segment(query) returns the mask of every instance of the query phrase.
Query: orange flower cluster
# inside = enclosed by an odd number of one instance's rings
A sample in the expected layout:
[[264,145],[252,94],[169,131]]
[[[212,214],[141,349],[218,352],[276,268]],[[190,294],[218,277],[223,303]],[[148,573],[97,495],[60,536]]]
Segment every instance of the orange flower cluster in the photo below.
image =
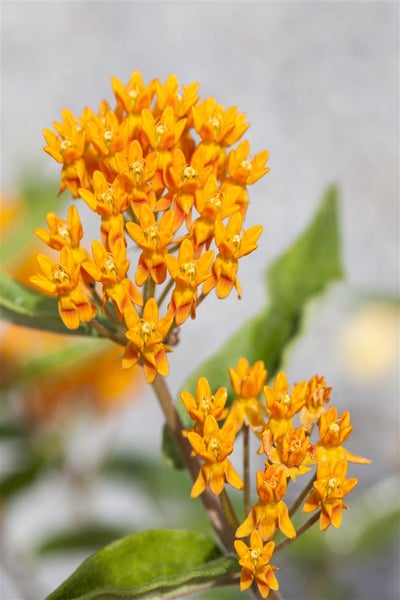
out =
[[[145,85],[140,73],[135,71],[126,85],[116,78],[112,78],[115,106],[102,101],[96,113],[87,106],[79,117],[64,108],[61,122],[54,123],[54,131],[45,128],[46,152],[62,165],[60,191],[68,190],[75,199],[81,199],[99,219],[99,238],[93,241],[90,253],[82,247],[83,229],[76,205],[71,206],[65,221],[52,212],[47,215],[48,230],[39,228],[35,233],[51,248],[59,252],[59,258],[55,261],[40,255],[38,259],[39,272],[30,279],[44,293],[58,298],[59,313],[66,327],[76,330],[82,322],[93,322],[99,309],[112,316],[128,339],[124,361],[126,368],[138,362],[144,364],[147,381],[152,382],[158,372],[165,376],[168,372],[166,340],[171,329],[182,324],[189,316],[195,318],[197,306],[214,288],[219,298],[225,298],[235,287],[240,298],[242,291],[237,275],[239,260],[256,249],[262,227],[257,225],[245,230],[243,226],[249,200],[247,188],[268,172],[268,151],[251,156],[248,140],[240,140],[248,127],[243,113],[239,113],[236,107],[225,108],[212,97],[199,101],[198,82],[181,89],[177,77],[171,74],[163,84],[156,79]],[[165,314],[159,320],[159,310],[165,301]]]
[[[239,489],[243,488],[243,482],[226,457],[233,452],[235,438],[244,427],[253,432],[261,443],[259,453],[265,453],[265,469],[256,473],[256,491],[258,499],[234,533],[237,538],[249,537],[249,547],[239,539],[234,543],[242,565],[241,590],[246,590],[255,580],[262,597],[267,597],[270,589],[277,590],[278,586],[270,561],[274,548],[273,536],[280,530],[287,538],[294,539],[297,534],[284,500],[289,483],[314,469],[316,473],[309,485],[310,490],[303,505],[303,513],[319,511],[319,527],[324,532],[330,525],[340,527],[342,510],[347,508],[344,498],[357,483],[357,478],[346,479],[348,462],[369,463],[368,459],[355,456],[342,446],[352,431],[348,410],[339,416],[335,407],[326,408],[331,392],[323,377],[316,375],[309,381],[302,381],[290,387],[284,372],[278,373],[272,386],[266,385],[267,371],[262,360],[250,366],[245,358],[240,358],[236,368],[229,368],[230,379],[235,396],[228,409],[226,405],[228,394],[226,388],[220,388],[213,394],[205,377],[199,380],[195,397],[187,391],[181,392],[181,399],[189,415],[194,420],[193,429],[182,432],[188,438],[193,450],[204,462],[200,468],[199,476],[192,489],[192,497],[199,495],[208,486],[213,493],[219,495],[227,482]],[[315,442],[310,441],[314,430],[320,434]],[[300,423],[294,422],[296,416]]]

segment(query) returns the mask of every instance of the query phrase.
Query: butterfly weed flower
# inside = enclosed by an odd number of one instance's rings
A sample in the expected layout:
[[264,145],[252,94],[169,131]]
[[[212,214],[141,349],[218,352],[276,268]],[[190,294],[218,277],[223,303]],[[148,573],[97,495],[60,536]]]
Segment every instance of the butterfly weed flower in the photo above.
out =
[[241,540],[235,540],[234,545],[235,549],[239,557],[239,565],[242,567],[240,581],[240,590],[243,591],[249,588],[254,581],[255,581],[262,597],[266,598],[271,590],[279,590],[279,585],[274,573],[278,568],[269,564],[275,549],[275,544],[272,540],[264,544],[261,536],[257,530],[253,530],[250,536],[250,541],[248,546]]
[[227,389],[224,387],[219,388],[214,394],[211,391],[210,385],[205,377],[201,377],[198,381],[196,387],[196,392],[195,396],[186,391],[182,391],[180,395],[181,400],[188,414],[195,422],[193,429],[198,434],[202,434],[205,421],[208,416],[212,415],[217,421],[223,419],[227,412],[225,406],[228,395]]
[[209,486],[213,494],[220,495],[224,489],[225,482],[240,490],[243,486],[242,480],[227,457],[232,453],[235,437],[235,430],[233,425],[220,428],[214,416],[210,414],[205,418],[202,435],[199,434],[194,431],[187,433],[187,437],[194,451],[204,462],[200,468],[199,474],[192,488],[191,497],[194,498],[198,496]]
[[238,361],[236,370],[231,366],[228,371],[232,387],[236,396],[231,404],[227,418],[227,422],[231,421],[235,422],[236,431],[239,431],[245,422],[249,426],[255,431],[258,432],[262,430],[265,419],[265,410],[259,398],[264,386],[267,375],[267,371],[262,360],[257,361],[254,365],[250,366],[246,358],[241,357]]
[[284,471],[272,465],[268,465],[265,471],[258,470],[256,478],[256,489],[259,498],[243,522],[238,528],[236,532],[236,537],[244,537],[250,534],[254,529],[258,530],[263,540],[270,540],[274,534],[277,527],[281,530],[283,534],[290,538],[296,538],[296,532],[288,513],[288,509],[283,500],[287,489],[287,478]]
[[300,413],[300,418],[301,424],[305,426],[308,431],[311,432],[313,428],[318,422],[322,413],[325,411],[325,405],[329,402],[332,388],[326,385],[325,377],[316,375],[315,375],[309,380],[305,399],[305,403]]
[[319,522],[320,530],[325,531],[331,524],[337,529],[341,524],[343,510],[348,508],[343,499],[359,482],[356,478],[345,479],[347,471],[347,460],[340,460],[336,462],[329,461],[326,457],[318,462],[317,473],[317,479],[314,483],[314,490],[308,497],[302,509],[305,513],[314,511],[320,508],[321,512]]

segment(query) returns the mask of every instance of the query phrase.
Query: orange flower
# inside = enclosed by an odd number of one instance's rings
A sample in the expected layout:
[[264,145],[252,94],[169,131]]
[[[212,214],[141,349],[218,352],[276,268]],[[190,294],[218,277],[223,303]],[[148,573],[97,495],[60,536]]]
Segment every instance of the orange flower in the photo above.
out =
[[353,455],[341,445],[349,438],[353,427],[350,423],[350,415],[349,411],[345,411],[339,419],[336,407],[330,407],[326,413],[321,414],[319,425],[320,440],[316,445],[316,456],[319,461],[326,458],[335,462],[344,459],[352,463],[365,464],[371,463],[370,459],[365,458]]
[[172,162],[166,174],[166,182],[169,190],[167,195],[161,198],[157,204],[157,210],[163,210],[168,209],[173,202],[176,219],[180,226],[185,218],[189,228],[192,208],[195,202],[196,191],[202,189],[212,170],[212,166],[205,166],[205,157],[204,153],[200,152],[193,154],[189,164],[181,148],[176,148],[172,155]]
[[210,386],[206,378],[202,377],[197,381],[196,392],[196,397],[186,391],[182,391],[180,395],[182,401],[190,417],[196,422],[194,429],[195,432],[201,434],[203,430],[203,425],[208,415],[212,415],[217,420],[223,418],[225,413],[225,405],[227,398],[227,391],[225,387],[220,388],[212,395]]
[[151,152],[144,156],[142,147],[138,140],[134,139],[129,145],[125,152],[117,152],[111,163],[114,169],[121,177],[121,182],[128,195],[129,203],[133,210],[136,217],[139,217],[141,208],[145,203],[154,209],[156,201],[154,189],[151,183],[156,173],[159,160],[159,156],[158,152]]
[[290,393],[286,376],[283,372],[279,372],[275,379],[274,387],[264,386],[264,392],[267,403],[267,411],[269,418],[266,428],[270,429],[274,437],[274,441],[278,441],[292,425],[292,417],[301,410],[305,402],[305,397],[307,389],[307,383],[304,381],[293,386]]
[[304,427],[294,428],[290,427],[281,439],[279,443],[274,443],[272,432],[267,429],[263,434],[263,448],[265,453],[273,465],[284,471],[285,475],[295,481],[298,475],[303,475],[312,469],[308,466],[315,461],[315,450]]
[[255,581],[262,597],[267,599],[270,589],[275,590],[279,590],[279,585],[274,573],[278,568],[269,564],[275,548],[275,543],[271,541],[264,545],[261,536],[257,530],[252,530],[250,537],[250,544],[248,547],[242,540],[236,540],[234,543],[235,550],[239,556],[239,564],[242,568],[240,582],[240,592],[249,588],[251,584]]
[[245,520],[239,527],[236,532],[236,537],[244,537],[250,534],[253,529],[258,529],[263,541],[271,539],[274,534],[277,526],[283,534],[290,538],[296,538],[296,532],[289,516],[287,507],[282,498],[286,493],[287,485],[285,473],[281,470],[272,465],[267,467],[265,472],[257,471],[256,484],[259,500],[252,508]]
[[124,240],[120,238],[116,240],[111,252],[109,251],[98,241],[94,240],[92,244],[92,252],[94,260],[83,263],[83,267],[88,274],[96,281],[102,282],[103,288],[103,309],[108,300],[112,299],[116,307],[121,318],[123,313],[132,301],[140,306],[144,303],[140,293],[131,281],[126,276],[130,264],[126,257],[126,250]]
[[308,383],[307,393],[305,399],[305,404],[301,411],[300,416],[301,424],[305,426],[310,433],[314,426],[318,421],[325,408],[325,404],[329,402],[330,396],[332,389],[331,387],[326,386],[325,377],[316,375],[314,375]]
[[163,343],[173,323],[173,318],[169,316],[159,319],[158,314],[158,307],[154,298],[150,298],[145,304],[142,317],[140,317],[132,306],[127,308],[124,313],[125,322],[128,329],[126,336],[130,342],[126,347],[122,363],[124,368],[130,368],[140,361],[143,365],[146,379],[148,383],[152,383],[158,373],[164,376],[168,375],[168,364],[166,356],[170,349]]
[[198,259],[194,259],[194,249],[190,240],[184,239],[180,246],[179,250],[178,259],[169,254],[165,257],[169,273],[176,283],[169,307],[169,312],[175,319],[176,324],[180,325],[187,319],[190,314],[193,319],[196,315],[197,293],[198,286],[208,277],[210,267],[213,257],[213,251],[207,251]]
[[253,430],[257,431],[261,430],[264,422],[265,411],[261,403],[258,398],[263,388],[267,375],[267,371],[262,360],[258,361],[251,367],[246,359],[242,357],[239,359],[236,370],[231,367],[229,369],[230,380],[237,397],[231,405],[227,420],[235,422],[236,431],[240,430],[245,421]]
[[205,462],[200,468],[199,474],[192,488],[191,497],[194,498],[198,496],[209,486],[213,494],[220,495],[224,488],[226,482],[238,489],[243,488],[243,482],[227,457],[232,453],[235,436],[234,426],[224,427],[220,429],[214,416],[210,414],[206,417],[202,436],[195,432],[188,432],[187,437],[194,450]]
[[74,205],[71,205],[68,210],[67,220],[63,220],[53,212],[47,213],[46,220],[50,231],[39,228],[35,230],[36,235],[52,249],[60,250],[65,246],[70,248],[73,257],[76,263],[80,264],[84,261],[88,259],[88,255],[86,251],[80,247],[80,241],[83,236],[83,230],[78,211]]
[[215,226],[215,242],[219,250],[219,252],[213,265],[211,276],[207,279],[202,292],[206,294],[215,287],[218,298],[224,298],[228,296],[234,286],[236,287],[240,299],[242,295],[241,287],[237,278],[238,264],[238,260],[255,250],[258,247],[256,243],[262,231],[262,226],[256,226],[249,228],[246,232],[242,228],[242,218],[240,213],[235,213],[230,219],[226,226],[220,221],[216,221]]
[[114,111],[108,110],[104,116],[98,117],[93,114],[92,119],[88,120],[87,125],[88,136],[95,149],[104,157],[111,155],[111,156],[120,151],[125,147],[127,140],[127,129],[126,122],[119,123]]
[[187,116],[193,105],[198,101],[199,97],[197,93],[199,85],[196,81],[182,88],[182,94],[179,93],[179,81],[175,74],[170,74],[167,79],[164,85],[158,80],[155,80],[155,85],[157,96],[157,107],[162,112],[167,106],[171,106],[173,108],[174,114],[181,118]]
[[37,262],[39,267],[40,273],[29,278],[38,288],[47,295],[58,297],[58,309],[61,318],[68,329],[77,329],[81,322],[87,322],[92,320],[96,315],[97,310],[95,306],[86,296],[79,287],[79,281],[80,267],[73,258],[71,249],[65,246],[61,250],[60,257],[60,261],[57,265],[48,257],[44,255],[38,255]]
[[269,152],[265,150],[259,153],[250,161],[249,157],[250,148],[248,140],[243,140],[235,149],[231,149],[228,155],[227,162],[227,174],[229,175],[223,184],[223,188],[233,186],[239,188],[239,193],[237,197],[236,203],[243,218],[245,217],[249,200],[247,189],[247,185],[252,185],[263,176],[271,170],[265,166],[269,156]]
[[167,246],[172,240],[176,227],[173,210],[167,211],[157,223],[154,213],[149,206],[143,205],[140,211],[139,224],[132,222],[126,223],[126,228],[131,237],[143,251],[139,258],[138,266],[136,272],[135,278],[137,285],[141,286],[150,276],[155,283],[160,284],[164,282],[166,278],[167,268],[166,262]]
[[319,461],[317,469],[317,479],[314,483],[315,490],[310,494],[306,501],[302,510],[307,513],[321,508],[321,512],[319,525],[321,530],[324,531],[332,524],[336,529],[340,526],[342,517],[342,510],[349,508],[342,499],[357,485],[358,480],[354,478],[349,479],[345,479],[347,471],[347,460],[341,460],[337,462],[331,462],[326,459]]

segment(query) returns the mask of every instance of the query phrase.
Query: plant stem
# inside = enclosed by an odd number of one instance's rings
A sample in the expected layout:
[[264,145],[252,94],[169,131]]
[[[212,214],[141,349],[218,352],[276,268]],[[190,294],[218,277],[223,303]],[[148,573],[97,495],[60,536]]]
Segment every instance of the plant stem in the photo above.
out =
[[90,325],[99,332],[103,336],[113,341],[119,345],[124,346],[126,346],[126,341],[121,338],[116,334],[111,331],[110,330],[95,319],[90,320]]
[[296,512],[303,501],[311,490],[312,490],[314,481],[316,480],[316,476],[314,476],[308,483],[305,487],[292,506],[289,511],[289,516],[291,516]]
[[[184,427],[179,415],[173,402],[169,389],[164,378],[158,374],[152,384],[165,416],[167,424],[179,448],[186,467],[193,481],[196,481],[199,471],[199,462],[197,458],[192,455],[192,449],[189,442],[182,434]],[[200,498],[207,512],[210,522],[222,543],[228,552],[234,552],[233,548],[234,534],[230,526],[222,509],[219,499],[210,492],[208,488],[201,494]]]
[[291,539],[289,538],[283,541],[275,547],[275,553],[281,550],[285,547],[289,545],[296,540],[304,533],[319,519],[322,510],[320,510],[315,514],[305,523],[296,531],[296,538]]
[[251,507],[250,496],[250,480],[249,457],[249,426],[245,423],[243,426],[243,475],[244,485],[243,496],[245,515],[249,513]]
[[240,523],[235,510],[227,493],[224,488],[220,495],[220,500],[222,509],[231,528],[234,533],[238,527],[239,527]]

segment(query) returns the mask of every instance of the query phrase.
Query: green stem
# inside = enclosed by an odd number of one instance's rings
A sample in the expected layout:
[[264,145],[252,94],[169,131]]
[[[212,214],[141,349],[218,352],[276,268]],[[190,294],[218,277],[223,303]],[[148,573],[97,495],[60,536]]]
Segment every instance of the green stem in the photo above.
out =
[[296,537],[292,539],[288,538],[276,546],[274,553],[278,552],[295,541],[313,525],[319,518],[322,510],[320,510],[316,513],[305,523],[296,531]]
[[99,332],[103,336],[122,346],[126,347],[126,341],[121,338],[116,334],[111,331],[110,330],[95,319],[90,320],[90,325]]
[[243,470],[244,488],[243,495],[245,515],[247,515],[250,511],[251,506],[250,493],[250,484],[249,451],[249,426],[245,423],[243,427]]
[[296,500],[292,506],[289,511],[289,516],[292,516],[297,511],[299,507],[312,489],[313,488],[313,484],[316,479],[315,475],[308,483]]
[[[192,449],[190,444],[187,439],[181,434],[184,427],[179,415],[173,402],[169,389],[164,378],[158,374],[152,384],[165,416],[167,424],[179,448],[186,467],[193,481],[197,479],[200,467],[198,459],[192,455]],[[201,494],[200,498],[207,512],[210,522],[222,543],[228,552],[233,552],[234,535],[222,509],[219,499],[207,489]]]
[[173,279],[170,279],[170,280],[163,290],[158,300],[158,307],[160,307],[165,299],[167,295],[171,289],[175,282]]
[[240,524],[235,510],[225,489],[224,488],[220,495],[220,500],[222,509],[233,533],[236,531]]

